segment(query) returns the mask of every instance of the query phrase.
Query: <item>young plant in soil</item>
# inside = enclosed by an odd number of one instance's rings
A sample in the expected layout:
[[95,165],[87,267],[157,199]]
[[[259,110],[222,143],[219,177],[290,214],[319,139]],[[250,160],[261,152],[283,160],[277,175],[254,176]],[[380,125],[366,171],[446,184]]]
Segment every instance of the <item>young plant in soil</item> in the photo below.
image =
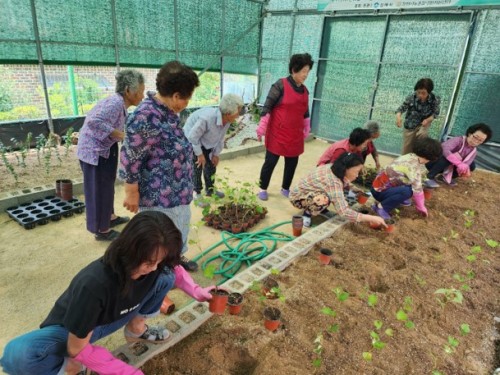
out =
[[452,336],[448,336],[448,339],[447,344],[444,345],[443,350],[448,354],[453,354],[456,350],[459,344],[459,340],[457,339]]
[[492,248],[495,248],[499,246],[499,243],[496,241],[491,239],[487,239],[485,240],[488,246]]
[[457,239],[459,235],[459,233],[455,231],[452,229],[451,228],[449,237],[443,237],[441,238],[445,241],[443,242],[448,242],[448,240],[453,239]]
[[[325,307],[320,310],[320,311],[322,314],[335,318],[337,314],[336,311],[335,311],[328,307]],[[327,327],[327,331],[331,333],[335,333],[338,332],[339,328],[339,326],[338,322]]]
[[65,156],[67,157],[69,153],[70,146],[72,145],[72,141],[74,129],[73,127],[70,127],[62,138],[63,138],[64,142],[65,152]]
[[370,294],[367,298],[367,302],[368,306],[373,307],[378,303],[378,297],[374,294]]
[[464,323],[460,325],[460,332],[462,336],[464,336],[470,333],[470,326],[468,324]]
[[42,133],[35,138],[36,142],[36,148],[38,164],[41,165],[40,153],[41,154],[43,155],[45,151],[45,148],[44,147],[46,143],[46,139],[44,135]]
[[313,352],[315,356],[315,357],[312,362],[312,365],[317,368],[321,367],[322,361],[322,357],[323,347],[322,343],[323,339],[323,334],[319,333],[316,337],[313,342],[314,346]]
[[436,298],[437,300],[440,304],[443,309],[444,309],[447,304],[450,303],[461,304],[463,301],[463,295],[461,291],[457,289],[453,288],[446,289],[444,288],[440,288],[433,293],[442,296]]
[[349,293],[345,291],[344,291],[342,287],[337,287],[332,290],[335,294],[336,294],[337,298],[340,302],[342,302],[346,301],[349,297]]
[[18,179],[18,175],[15,170],[13,165],[9,162],[8,157],[7,159],[8,148],[4,146],[2,142],[0,142],[0,154],[3,162],[5,166],[9,172],[14,178],[17,185]]
[[400,321],[404,322],[405,327],[409,329],[413,329],[415,326],[414,322],[409,319],[408,315],[412,310],[412,308],[413,302],[411,297],[407,296],[404,300],[403,307],[398,310],[396,314],[396,319]]
[[481,246],[477,245],[471,247],[470,253],[467,257],[466,255],[466,260],[469,262],[474,262],[478,259],[477,258],[476,254],[478,254],[482,252],[482,250]]
[[453,274],[453,278],[461,283],[463,283],[460,287],[461,290],[464,291],[470,291],[470,287],[466,282],[469,280],[473,279],[475,276],[474,272],[471,270],[464,275],[459,274],[461,273],[457,273]]
[[466,228],[470,228],[473,224],[473,220],[475,216],[475,212],[474,210],[466,209],[463,215],[465,219],[465,223],[464,224]]

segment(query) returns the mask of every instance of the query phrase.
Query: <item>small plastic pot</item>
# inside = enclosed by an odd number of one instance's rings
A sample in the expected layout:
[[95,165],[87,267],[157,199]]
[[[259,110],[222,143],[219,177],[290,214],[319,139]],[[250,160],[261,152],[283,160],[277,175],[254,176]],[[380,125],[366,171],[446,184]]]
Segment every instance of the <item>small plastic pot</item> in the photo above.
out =
[[370,196],[369,194],[362,192],[358,194],[357,199],[358,203],[364,205],[368,200]]
[[375,223],[371,222],[369,224],[370,228],[374,229],[375,230],[381,229],[379,228],[381,227],[380,224]]
[[294,215],[292,218],[292,223],[293,235],[296,236],[296,237],[301,235],[302,234],[303,222],[303,217],[299,215]]
[[427,200],[431,199],[432,195],[432,189],[424,189],[424,196],[425,200]]
[[325,248],[321,248],[320,251],[319,260],[321,264],[326,265],[330,264],[331,259],[331,255],[334,253],[329,249]]
[[229,294],[228,299],[228,303],[229,313],[232,315],[237,315],[241,312],[243,300],[244,299],[242,294],[235,292]]
[[387,233],[391,233],[394,232],[395,228],[395,221],[392,219],[387,219],[389,220],[385,220],[386,226],[387,224],[387,228],[385,228],[385,230]]
[[228,297],[229,293],[227,291],[220,289],[213,289],[209,292],[212,294],[212,298],[209,302],[209,311],[215,314],[219,314],[220,315],[224,313],[226,306],[228,302]]
[[281,311],[278,309],[274,307],[266,307],[263,312],[264,316],[264,324],[265,328],[271,331],[273,331],[277,330],[280,325],[280,323]]
[[160,312],[166,315],[168,315],[174,312],[175,308],[175,305],[173,301],[168,298],[170,297],[166,296],[165,297],[160,308]]

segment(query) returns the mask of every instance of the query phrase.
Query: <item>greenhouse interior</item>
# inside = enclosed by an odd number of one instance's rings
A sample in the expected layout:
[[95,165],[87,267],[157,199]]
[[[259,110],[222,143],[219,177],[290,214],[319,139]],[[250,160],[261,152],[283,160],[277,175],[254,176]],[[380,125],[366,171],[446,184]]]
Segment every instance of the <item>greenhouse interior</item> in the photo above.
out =
[[[426,374],[436,375],[500,374],[500,220],[496,219],[500,181],[500,0],[125,0],[0,0],[0,227],[0,295],[4,308],[0,340],[0,372],[7,374]],[[132,237],[148,222],[147,248],[160,232],[165,238],[146,254]],[[230,211],[247,225],[242,228],[224,227],[212,222]],[[233,294],[242,297],[242,312],[231,312]],[[278,315],[275,329],[263,323],[271,310]],[[226,298],[220,313],[212,305],[220,294]],[[63,182],[70,182],[69,198],[63,198]],[[146,128],[168,118],[160,130]],[[165,149],[153,151],[157,140]],[[145,160],[148,151],[157,159]]]

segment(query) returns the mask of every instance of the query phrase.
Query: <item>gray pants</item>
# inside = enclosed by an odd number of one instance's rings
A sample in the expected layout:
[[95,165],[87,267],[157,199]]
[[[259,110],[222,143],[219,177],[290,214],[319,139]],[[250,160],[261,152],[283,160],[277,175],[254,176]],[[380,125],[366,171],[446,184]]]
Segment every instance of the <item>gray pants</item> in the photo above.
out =
[[428,127],[419,126],[414,129],[404,129],[403,136],[403,145],[401,154],[404,155],[413,152],[414,141],[418,138],[428,137]]
[[213,179],[216,172],[216,168],[212,162],[210,158],[210,154],[212,151],[212,149],[205,149],[202,145],[202,150],[204,157],[205,155],[206,162],[204,167],[197,167],[196,165],[198,157],[193,153],[193,162],[194,168],[193,177],[194,191],[199,194],[203,191],[202,172],[205,183],[205,187],[206,193],[210,194],[213,193],[213,185],[214,187]]

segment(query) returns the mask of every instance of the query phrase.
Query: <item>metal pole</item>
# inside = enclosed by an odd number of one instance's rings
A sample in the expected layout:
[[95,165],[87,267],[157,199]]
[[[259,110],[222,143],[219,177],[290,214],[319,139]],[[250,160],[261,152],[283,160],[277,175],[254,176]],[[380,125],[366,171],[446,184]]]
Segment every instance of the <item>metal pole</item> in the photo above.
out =
[[39,64],[41,76],[42,86],[44,93],[46,108],[48,119],[48,125],[50,133],[54,133],[54,127],[51,114],[49,98],[44,67],[43,58],[40,39],[36,13],[35,0],[30,0],[31,10],[32,19],[33,23],[34,34],[36,43],[37,56]]
[[458,73],[455,82],[451,97],[450,104],[444,121],[444,125],[441,131],[439,140],[444,140],[447,135],[448,135],[452,128],[449,122],[457,101],[458,97],[458,92],[459,86],[465,73],[464,71],[465,63],[470,51],[471,42],[472,36],[475,30],[478,12],[475,9],[471,15],[469,31],[465,41],[464,47],[460,62],[458,68]]
[[78,116],[78,105],[77,94],[75,86],[74,67],[70,65],[67,66],[69,85],[72,105],[73,111],[73,115]]
[[295,0],[294,4],[294,8],[292,11],[292,21],[290,37],[289,56],[289,60],[292,55],[293,45],[295,30],[296,19],[297,9],[297,1],[299,0]]
[[113,29],[114,42],[115,56],[115,62],[117,71],[121,70],[120,69],[120,64],[119,51],[117,34],[117,30],[116,9],[116,4],[115,0],[111,0],[112,21]]
[[259,38],[258,55],[257,60],[258,58],[258,62],[257,77],[258,77],[257,90],[255,101],[257,103],[258,103],[260,98],[261,92],[261,77],[262,67],[261,69],[262,61],[262,50],[263,30],[263,26],[265,15],[265,5],[267,5],[267,2],[263,4],[262,3],[261,10],[259,33]]
[[223,0],[222,9],[222,17],[221,34],[220,51],[221,49],[220,64],[220,99],[221,99],[224,93],[224,70],[223,66],[224,62],[224,57],[222,53],[224,49],[225,33],[225,20],[227,8],[226,5],[226,0]]
[[378,89],[378,84],[382,62],[382,60],[386,44],[387,38],[387,34],[390,17],[389,15],[386,15],[386,21],[384,30],[384,34],[380,50],[374,82],[375,87],[373,88],[370,109],[368,117],[369,120],[372,119],[374,105],[375,103],[376,93]]
[[178,22],[178,0],[174,0],[174,31],[175,51],[175,59],[179,61],[179,41]]

